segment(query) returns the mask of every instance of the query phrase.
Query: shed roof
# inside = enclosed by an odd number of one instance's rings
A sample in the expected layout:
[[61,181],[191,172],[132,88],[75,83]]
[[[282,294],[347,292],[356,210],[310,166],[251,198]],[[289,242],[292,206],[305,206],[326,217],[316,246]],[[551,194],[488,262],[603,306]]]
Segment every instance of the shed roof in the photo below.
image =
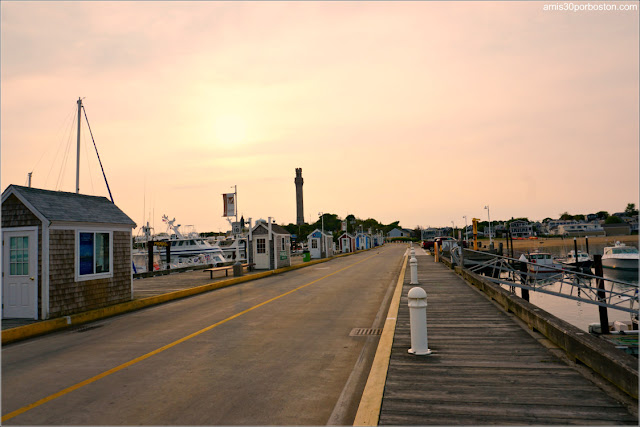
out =
[[[279,225],[275,223],[271,223],[272,228],[272,232],[275,234],[284,235],[290,235],[290,233],[285,229]],[[264,222],[259,222],[254,226],[253,233],[256,233],[256,232],[260,227],[264,229],[264,230],[268,232],[268,223]]]
[[11,194],[15,194],[21,201],[26,202],[28,208],[36,211],[43,217],[50,221],[97,223],[128,225],[135,228],[136,223],[113,203],[105,197],[92,196],[73,193],[54,191],[33,188],[14,185],[10,185],[3,193],[2,202]]

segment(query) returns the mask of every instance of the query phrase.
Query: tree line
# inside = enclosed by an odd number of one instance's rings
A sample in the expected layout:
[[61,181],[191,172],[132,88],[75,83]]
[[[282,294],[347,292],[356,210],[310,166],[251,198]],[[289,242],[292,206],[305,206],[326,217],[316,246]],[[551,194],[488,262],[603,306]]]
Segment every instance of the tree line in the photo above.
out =
[[364,219],[357,218],[352,214],[348,215],[343,219],[336,214],[329,213],[325,213],[320,216],[316,222],[310,224],[306,223],[299,225],[291,223],[283,226],[289,233],[296,236],[297,242],[306,241],[310,233],[317,229],[324,229],[325,233],[332,233],[334,240],[337,244],[339,236],[343,233],[342,224],[346,220],[347,232],[352,234],[361,230],[367,233],[370,228],[373,234],[379,231],[385,234],[399,226],[399,220],[388,224],[384,224],[372,218]]

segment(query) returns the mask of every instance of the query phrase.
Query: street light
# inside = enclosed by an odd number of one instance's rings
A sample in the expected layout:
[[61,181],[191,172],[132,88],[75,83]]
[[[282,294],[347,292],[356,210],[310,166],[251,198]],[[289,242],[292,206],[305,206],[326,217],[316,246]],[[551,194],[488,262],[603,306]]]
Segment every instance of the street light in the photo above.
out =
[[468,230],[467,221],[467,217],[466,215],[462,217],[465,219],[465,239],[467,242],[468,245]]
[[451,221],[452,225],[452,236],[455,240],[455,228],[454,221]]
[[489,228],[490,246],[492,243],[492,238],[491,225],[490,214],[489,205],[487,205],[483,208],[487,209],[488,212]]
[[324,216],[323,212],[320,212],[317,214],[321,216],[321,243],[320,247],[321,253],[321,257],[324,258],[323,248],[324,232]]

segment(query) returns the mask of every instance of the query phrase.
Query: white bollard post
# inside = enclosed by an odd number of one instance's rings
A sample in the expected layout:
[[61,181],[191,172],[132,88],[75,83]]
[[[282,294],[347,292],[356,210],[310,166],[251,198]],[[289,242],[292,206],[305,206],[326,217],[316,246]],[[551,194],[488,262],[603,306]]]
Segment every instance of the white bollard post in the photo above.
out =
[[427,296],[426,292],[421,287],[413,287],[408,294],[408,305],[410,312],[411,342],[411,347],[408,352],[415,355],[428,355],[433,352],[428,348],[427,329],[426,310],[427,304],[426,300]]
[[410,284],[412,285],[416,285],[420,283],[418,283],[417,270],[417,260],[415,256],[412,256],[410,260]]

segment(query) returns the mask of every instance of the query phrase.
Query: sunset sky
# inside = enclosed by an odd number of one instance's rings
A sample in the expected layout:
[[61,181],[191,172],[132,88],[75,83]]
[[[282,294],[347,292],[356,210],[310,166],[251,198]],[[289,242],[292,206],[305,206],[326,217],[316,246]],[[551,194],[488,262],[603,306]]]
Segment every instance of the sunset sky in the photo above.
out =
[[[623,211],[628,203],[639,203],[639,11],[547,11],[543,7],[560,3],[536,1],[498,2],[99,2],[1,1],[1,186],[26,185],[28,172],[33,172],[33,187],[75,192],[76,134],[74,121],[77,98],[81,96],[116,204],[139,225],[148,219],[158,232],[166,230],[160,219],[163,214],[203,231],[227,231],[221,196],[237,185],[239,210],[247,219],[274,217],[280,225],[295,222],[295,167],[303,168],[305,221],[316,222],[319,211],[389,223],[398,220],[403,227],[464,225],[463,216],[487,219],[487,204],[493,221],[523,216],[535,221],[562,214]],[[83,128],[80,191],[85,194],[108,196],[86,124]],[[591,4],[639,5],[635,2],[595,2]]]

